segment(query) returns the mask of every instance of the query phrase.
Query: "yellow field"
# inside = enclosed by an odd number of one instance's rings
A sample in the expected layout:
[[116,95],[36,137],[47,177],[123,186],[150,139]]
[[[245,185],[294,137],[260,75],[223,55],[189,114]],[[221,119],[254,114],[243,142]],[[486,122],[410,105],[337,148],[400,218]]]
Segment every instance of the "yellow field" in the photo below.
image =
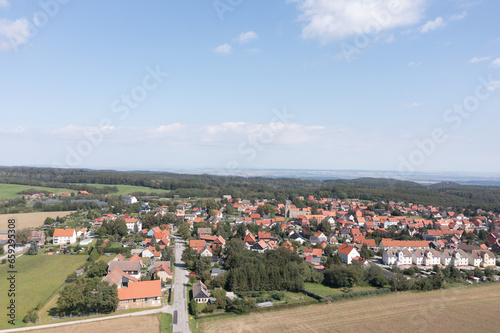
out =
[[199,326],[202,332],[210,333],[231,332],[380,332],[427,332],[431,331],[444,332],[490,332],[497,331],[500,324],[500,284],[490,284],[482,287],[454,288],[429,292],[416,293],[408,292],[341,302],[324,305],[316,305],[300,308],[210,321],[200,322]]
[[8,219],[12,219],[12,218],[16,220],[16,229],[19,230],[26,228],[32,228],[41,226],[44,222],[47,217],[56,218],[57,216],[62,217],[67,216],[75,211],[60,211],[58,212],[44,212],[32,213],[10,214],[0,214],[0,230],[4,231],[8,229]]
[[126,333],[149,332],[159,332],[159,318],[155,315],[145,316],[129,317],[79,324],[36,330],[30,332],[47,333],[86,333],[90,332],[95,333],[106,333],[115,332]]

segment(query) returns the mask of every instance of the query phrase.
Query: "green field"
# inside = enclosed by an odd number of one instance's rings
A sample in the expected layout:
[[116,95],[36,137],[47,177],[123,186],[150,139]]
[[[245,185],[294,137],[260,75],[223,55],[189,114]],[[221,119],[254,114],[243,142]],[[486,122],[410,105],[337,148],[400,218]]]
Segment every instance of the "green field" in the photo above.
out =
[[22,195],[19,192],[30,189],[35,189],[41,192],[45,192],[46,191],[51,192],[56,194],[59,193],[65,193],[76,192],[73,190],[62,188],[54,188],[34,186],[27,185],[7,184],[2,183],[0,186],[0,199],[11,199],[20,197]]
[[104,186],[112,187],[116,186],[118,188],[118,192],[116,193],[111,193],[114,195],[124,195],[136,192],[144,192],[148,194],[153,193],[166,193],[170,191],[168,190],[163,190],[155,189],[147,187],[140,186],[124,185],[118,185],[96,184],[90,184],[76,183],[73,185],[86,185],[101,188],[106,187]]
[[[342,288],[330,288],[330,287],[315,283],[305,283],[305,288],[309,291],[322,296],[329,296],[337,294],[342,294],[343,292]],[[352,292],[357,292],[369,290],[373,290],[377,289],[377,288],[369,286],[367,287],[357,287],[351,288]]]
[[[86,261],[87,256],[79,255],[57,255],[49,256],[40,254],[35,256],[24,255],[16,260],[15,269],[17,271],[15,284],[16,290],[15,300],[16,308],[16,327],[20,327],[25,325],[22,320],[28,310],[34,307],[39,303],[45,302],[64,282],[67,276],[74,271]],[[7,278],[10,274],[8,264],[0,265],[0,290],[3,294],[0,298],[0,308],[5,310],[10,302],[7,293],[10,284]],[[3,314],[0,321],[0,329],[13,328],[7,322],[8,318]]]

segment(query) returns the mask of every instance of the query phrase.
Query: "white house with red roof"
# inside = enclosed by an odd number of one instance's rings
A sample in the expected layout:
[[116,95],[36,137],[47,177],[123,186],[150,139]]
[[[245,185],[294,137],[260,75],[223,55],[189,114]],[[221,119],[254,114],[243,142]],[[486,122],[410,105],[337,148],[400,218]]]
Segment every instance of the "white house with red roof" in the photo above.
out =
[[351,264],[353,260],[358,260],[360,259],[360,255],[356,248],[345,243],[343,243],[340,247],[337,252],[338,252],[343,262],[347,264]]
[[56,245],[67,245],[76,243],[76,233],[74,229],[56,229],[54,230],[53,239],[53,244]]

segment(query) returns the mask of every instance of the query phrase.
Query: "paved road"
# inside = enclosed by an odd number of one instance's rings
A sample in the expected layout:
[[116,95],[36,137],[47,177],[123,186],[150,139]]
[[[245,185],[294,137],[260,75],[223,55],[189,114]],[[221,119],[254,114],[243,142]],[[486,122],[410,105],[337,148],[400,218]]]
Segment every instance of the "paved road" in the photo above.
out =
[[[187,308],[187,296],[186,285],[189,281],[188,276],[188,272],[185,267],[185,265],[182,261],[181,257],[184,249],[184,241],[180,237],[176,237],[175,254],[175,272],[174,295],[174,303],[172,311],[174,317],[173,332],[176,333],[178,332],[183,333],[190,332],[189,325],[189,316]],[[177,322],[175,322],[175,317],[177,317]]]

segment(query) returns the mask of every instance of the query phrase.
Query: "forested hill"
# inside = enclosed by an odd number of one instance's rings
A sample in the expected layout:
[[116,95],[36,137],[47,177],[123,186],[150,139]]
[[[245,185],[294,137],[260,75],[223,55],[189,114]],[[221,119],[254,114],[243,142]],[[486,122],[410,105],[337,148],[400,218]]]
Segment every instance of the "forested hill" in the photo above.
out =
[[0,169],[0,182],[35,186],[64,187],[75,183],[143,186],[158,190],[169,190],[169,196],[178,195],[183,198],[188,197],[220,197],[225,194],[247,199],[274,199],[282,203],[286,200],[300,195],[305,197],[312,195],[319,197],[330,197],[342,199],[353,198],[376,201],[382,200],[387,201],[391,200],[460,208],[481,208],[489,210],[500,211],[500,186],[461,185],[449,182],[426,186],[413,182],[390,179],[372,178],[362,178],[350,180],[327,180],[323,181],[289,178],[239,177],[204,175],[195,175],[153,172],[129,172],[40,168],[9,167]]

